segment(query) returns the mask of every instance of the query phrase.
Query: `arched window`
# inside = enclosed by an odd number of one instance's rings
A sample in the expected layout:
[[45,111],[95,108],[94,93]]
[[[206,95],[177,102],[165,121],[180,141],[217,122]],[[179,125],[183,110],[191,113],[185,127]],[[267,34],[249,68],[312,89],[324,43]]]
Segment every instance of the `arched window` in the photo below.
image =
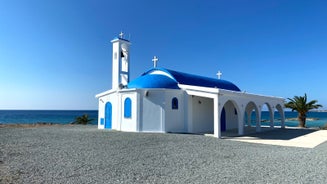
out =
[[175,96],[172,100],[172,109],[178,109],[178,100]]
[[130,98],[126,98],[124,102],[124,117],[127,118],[131,118],[132,109],[132,105],[131,100]]
[[105,126],[104,128],[107,129],[111,129],[112,127],[112,104],[109,102],[107,102],[105,106],[105,117],[104,122],[103,122]]

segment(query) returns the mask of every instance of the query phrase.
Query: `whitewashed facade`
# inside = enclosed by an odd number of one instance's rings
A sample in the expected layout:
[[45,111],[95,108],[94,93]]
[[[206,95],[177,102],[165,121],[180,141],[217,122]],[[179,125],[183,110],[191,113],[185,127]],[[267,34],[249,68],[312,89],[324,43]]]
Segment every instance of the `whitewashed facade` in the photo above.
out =
[[121,131],[140,132],[158,132],[203,133],[210,133],[219,138],[222,136],[222,132],[229,130],[237,130],[239,135],[243,135],[245,127],[250,127],[251,117],[253,110],[256,114],[255,125],[257,131],[261,131],[261,112],[265,106],[270,113],[269,127],[274,128],[275,124],[274,111],[279,112],[281,119],[281,127],[284,127],[284,99],[282,98],[250,94],[242,92],[233,83],[219,79],[215,79],[194,75],[156,67],[157,58],[155,61],[155,67],[132,81],[129,80],[130,73],[130,60],[129,53],[130,42],[122,37],[116,38],[112,41],[113,45],[112,89],[96,95],[99,102],[98,129],[112,129]]

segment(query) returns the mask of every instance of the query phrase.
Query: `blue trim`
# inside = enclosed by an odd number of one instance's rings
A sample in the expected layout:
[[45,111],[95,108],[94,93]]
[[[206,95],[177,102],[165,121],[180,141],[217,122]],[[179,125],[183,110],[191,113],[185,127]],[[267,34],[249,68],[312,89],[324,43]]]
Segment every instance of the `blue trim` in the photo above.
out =
[[127,118],[131,118],[132,110],[132,105],[131,100],[130,98],[126,98],[124,102],[124,117]]
[[105,128],[107,129],[111,129],[112,127],[112,104],[109,102],[107,102],[105,106]]
[[105,119],[104,118],[100,118],[100,125],[104,125],[105,121]]

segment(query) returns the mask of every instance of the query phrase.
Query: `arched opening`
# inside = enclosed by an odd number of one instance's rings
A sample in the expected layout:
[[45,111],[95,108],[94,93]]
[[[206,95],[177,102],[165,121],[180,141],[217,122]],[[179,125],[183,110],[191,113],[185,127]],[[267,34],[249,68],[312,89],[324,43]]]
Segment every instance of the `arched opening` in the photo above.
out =
[[111,129],[112,127],[112,104],[109,102],[107,102],[105,106],[105,129]]
[[273,118],[274,116],[273,111],[271,107],[268,103],[267,103],[263,104],[263,105],[261,109],[261,118],[260,123],[261,121],[261,126],[266,127],[273,127]]
[[246,105],[244,117],[245,127],[244,132],[251,132],[253,131],[253,127],[257,127],[260,123],[259,116],[259,111],[257,107],[254,102],[250,102]]
[[279,103],[278,105],[276,105],[275,109],[276,109],[274,113],[274,126],[280,127],[284,128],[285,124],[285,118],[283,108]]
[[220,118],[220,122],[221,132],[223,132],[227,130],[237,130],[238,128],[238,112],[239,114],[237,107],[233,101],[232,100],[228,100],[224,105],[222,110],[221,113]]

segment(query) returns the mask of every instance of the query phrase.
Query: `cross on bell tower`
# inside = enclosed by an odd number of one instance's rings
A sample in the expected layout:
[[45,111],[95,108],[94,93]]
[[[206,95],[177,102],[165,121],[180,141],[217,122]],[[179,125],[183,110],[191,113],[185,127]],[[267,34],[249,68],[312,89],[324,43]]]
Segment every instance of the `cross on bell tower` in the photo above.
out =
[[218,77],[218,79],[221,79],[222,74],[221,71],[217,71],[219,72],[216,74]]
[[157,63],[159,59],[158,58],[157,56],[154,56],[152,60],[153,62],[154,68],[156,68],[157,67]]
[[119,36],[122,40],[123,39],[124,33],[122,32],[120,32]]

